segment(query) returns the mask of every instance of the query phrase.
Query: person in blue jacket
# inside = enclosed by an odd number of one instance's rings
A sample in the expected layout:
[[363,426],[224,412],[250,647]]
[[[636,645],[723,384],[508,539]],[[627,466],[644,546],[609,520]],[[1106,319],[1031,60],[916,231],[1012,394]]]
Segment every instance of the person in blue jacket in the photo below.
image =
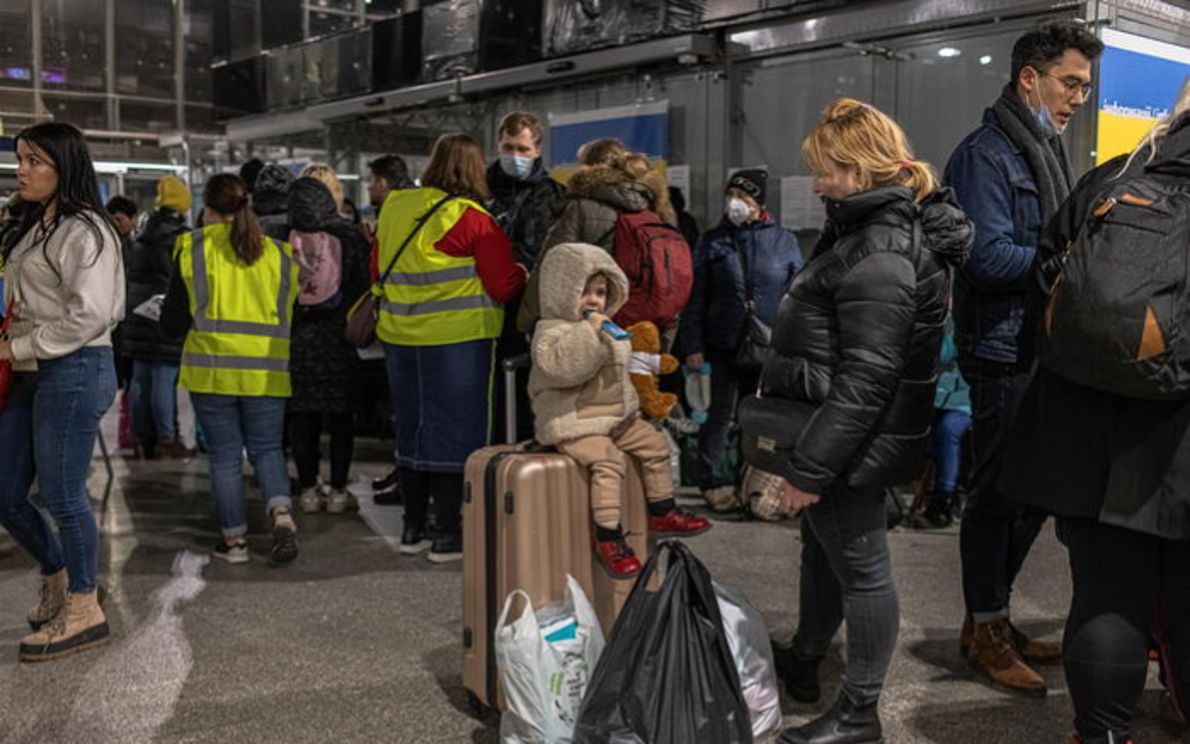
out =
[[694,247],[694,283],[690,299],[681,319],[678,338],[688,369],[697,370],[709,362],[712,376],[711,401],[707,419],[699,431],[698,484],[712,509],[725,512],[738,506],[735,484],[716,483],[715,474],[726,454],[728,433],[738,398],[756,392],[760,370],[741,370],[736,363],[736,353],[741,341],[746,319],[745,304],[750,293],[758,318],[771,328],[780,302],[794,275],[804,262],[795,236],[778,225],[764,209],[768,172],[757,169],[737,171],[729,180],[725,195],[724,216],[720,224],[704,233]]
[[940,372],[935,395],[935,426],[931,445],[936,465],[935,488],[928,498],[917,527],[943,529],[952,524],[961,505],[956,493],[962,460],[962,442],[972,425],[970,388],[957,365],[958,351],[954,339],[953,319],[948,316],[940,354]]

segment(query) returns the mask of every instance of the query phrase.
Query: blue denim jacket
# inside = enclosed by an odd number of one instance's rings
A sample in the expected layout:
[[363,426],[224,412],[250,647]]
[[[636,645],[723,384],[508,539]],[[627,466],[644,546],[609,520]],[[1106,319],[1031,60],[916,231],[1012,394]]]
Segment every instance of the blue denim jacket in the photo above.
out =
[[959,144],[947,164],[943,181],[954,189],[960,205],[975,225],[975,240],[971,255],[956,274],[953,301],[956,344],[961,354],[1008,364],[1016,362],[1033,262],[1042,230],[1041,203],[1035,179],[1025,157],[1000,126],[992,109],[985,112],[982,125]]

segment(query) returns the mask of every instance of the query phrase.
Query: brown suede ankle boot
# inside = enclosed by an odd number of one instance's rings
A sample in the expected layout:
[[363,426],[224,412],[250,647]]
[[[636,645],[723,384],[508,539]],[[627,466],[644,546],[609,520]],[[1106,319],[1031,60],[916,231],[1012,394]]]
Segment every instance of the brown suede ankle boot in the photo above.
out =
[[971,666],[985,675],[994,685],[1007,690],[1035,697],[1043,697],[1048,693],[1045,681],[1022,660],[1013,642],[1011,627],[1006,619],[992,622],[974,624],[971,647],[967,659]]
[[55,617],[65,604],[68,579],[66,570],[62,569],[55,573],[41,576],[40,599],[38,605],[29,611],[27,618],[31,630],[36,631]]
[[64,608],[39,630],[24,638],[20,644],[19,655],[21,661],[28,662],[52,660],[104,644],[111,638],[108,624],[98,601],[97,591],[86,594],[67,594]]

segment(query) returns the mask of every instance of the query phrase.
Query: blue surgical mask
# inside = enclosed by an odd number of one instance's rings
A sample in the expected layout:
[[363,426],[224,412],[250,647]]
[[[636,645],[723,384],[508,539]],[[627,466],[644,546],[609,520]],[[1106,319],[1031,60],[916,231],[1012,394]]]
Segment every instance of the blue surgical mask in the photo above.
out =
[[1040,87],[1037,88],[1038,108],[1033,108],[1030,104],[1030,108],[1033,115],[1046,138],[1052,138],[1060,136],[1062,132],[1055,121],[1049,108],[1045,105],[1040,92]]
[[527,177],[532,173],[534,162],[533,158],[518,155],[500,154],[499,159],[500,167],[505,174],[511,177],[519,179],[523,179]]

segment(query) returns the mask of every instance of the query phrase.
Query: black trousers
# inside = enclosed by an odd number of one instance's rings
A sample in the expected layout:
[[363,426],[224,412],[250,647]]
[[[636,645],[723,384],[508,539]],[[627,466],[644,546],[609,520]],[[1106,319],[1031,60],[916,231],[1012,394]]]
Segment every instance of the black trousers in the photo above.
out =
[[959,362],[964,376],[970,384],[973,414],[974,474],[970,491],[967,496],[960,532],[960,547],[964,596],[967,609],[976,622],[987,622],[1009,617],[1009,604],[1012,587],[1045,520],[1045,514],[1034,507],[1017,502],[998,488],[998,481],[1007,445],[1030,380],[1029,374],[1016,374],[1010,366],[963,357]]
[[289,416],[290,445],[299,476],[299,487],[304,490],[316,486],[320,461],[320,438],[324,429],[330,436],[331,487],[341,489],[347,487],[354,446],[354,418],[352,413],[291,412]]
[[1108,741],[1111,734],[1120,743],[1129,738],[1132,715],[1144,689],[1148,667],[1148,650],[1155,619],[1160,612],[1170,648],[1171,680],[1185,696],[1190,693],[1190,541],[1168,540],[1088,519],[1062,518],[1059,522],[1060,535],[1068,549],[1073,578],[1073,599],[1064,637],[1064,667],[1075,710],[1075,727],[1089,744]]

